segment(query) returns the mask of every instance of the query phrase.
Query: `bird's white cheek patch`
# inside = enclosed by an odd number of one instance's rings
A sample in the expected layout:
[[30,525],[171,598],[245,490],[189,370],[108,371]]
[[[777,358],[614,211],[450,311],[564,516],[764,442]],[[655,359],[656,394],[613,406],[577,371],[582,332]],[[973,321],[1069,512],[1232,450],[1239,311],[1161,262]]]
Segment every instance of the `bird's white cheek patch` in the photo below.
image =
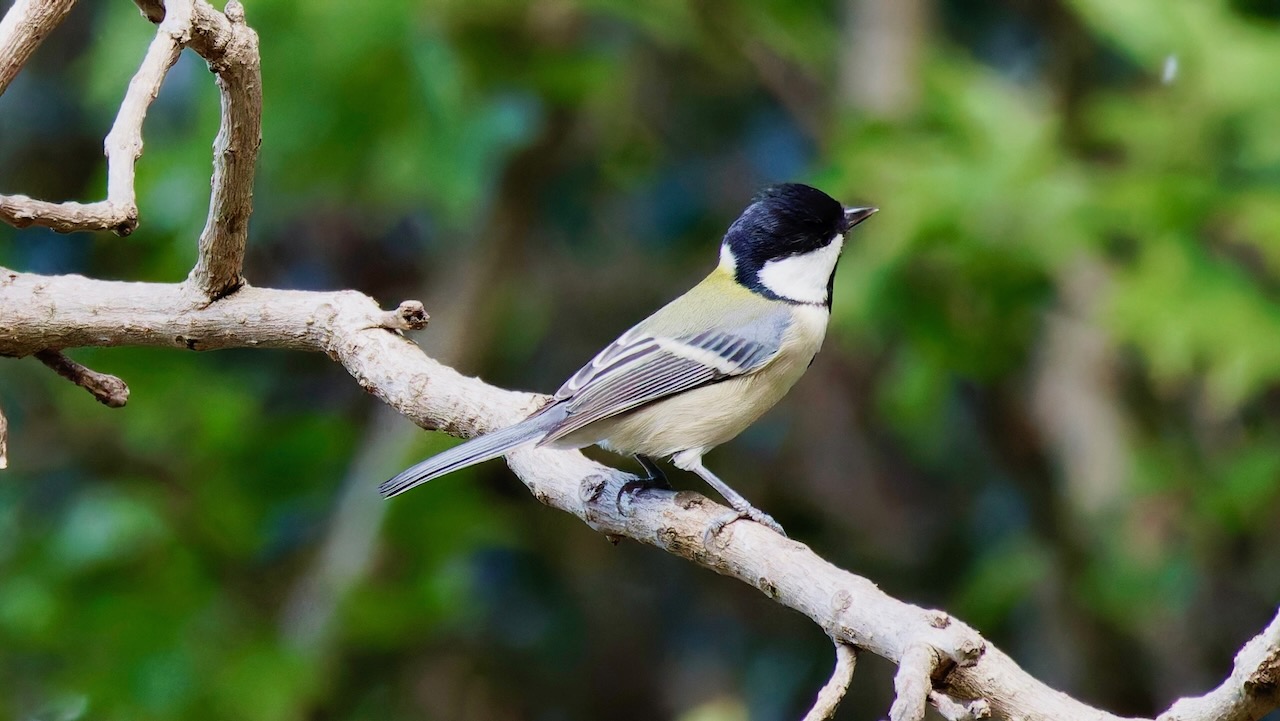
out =
[[843,235],[836,235],[827,245],[809,253],[768,261],[759,270],[758,277],[762,285],[779,297],[805,303],[825,303],[827,299],[827,285],[840,254],[843,243]]
[[728,244],[722,244],[720,250],[719,267],[728,272],[732,277],[736,272],[736,259],[731,249]]

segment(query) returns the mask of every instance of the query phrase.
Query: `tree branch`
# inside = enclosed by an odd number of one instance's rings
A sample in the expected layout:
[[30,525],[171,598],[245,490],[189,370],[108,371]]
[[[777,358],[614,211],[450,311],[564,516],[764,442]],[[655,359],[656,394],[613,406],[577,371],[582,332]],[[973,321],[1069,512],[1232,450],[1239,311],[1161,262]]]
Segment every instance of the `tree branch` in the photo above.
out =
[[69,358],[59,351],[51,350],[41,350],[34,354],[38,360],[62,377],[84,388],[97,400],[108,407],[116,408],[125,406],[130,392],[124,381],[113,375],[97,372]]
[[[106,200],[87,204],[72,202],[56,203],[34,199],[23,195],[0,196],[0,218],[17,227],[36,225],[62,232],[90,230],[110,230],[121,236],[128,236],[138,225],[138,215],[134,185],[134,165],[143,150],[141,130],[147,110],[158,94],[165,76],[177,59],[184,43],[190,36],[191,0],[174,0],[175,10],[157,32],[138,71],[132,79],[112,127],[104,142],[104,149],[108,162],[108,188]],[[5,23],[18,10],[16,6],[5,18]]]
[[[1087,706],[1036,681],[966,625],[942,613],[906,604],[883,593],[870,581],[833,566],[804,545],[751,522],[729,525],[714,549],[702,544],[703,529],[725,509],[697,493],[648,490],[619,510],[614,498],[631,475],[590,461],[577,452],[539,449],[513,452],[508,463],[539,501],[574,515],[599,532],[644,542],[753,586],[781,604],[805,614],[838,642],[862,648],[914,669],[897,684],[903,709],[921,709],[928,693],[936,689],[961,702],[985,698],[996,717],[1043,721],[1068,718],[1078,721],[1111,721],[1118,718]],[[510,425],[541,405],[543,396],[501,390],[435,362],[398,333],[398,325],[368,297],[352,291],[310,292],[245,287],[211,304],[193,298],[179,285],[103,281],[74,276],[44,276],[0,270],[0,314],[9,324],[0,337],[0,354],[22,356],[50,347],[139,345],[198,350],[234,347],[271,347],[324,352],[342,364],[361,386],[422,427],[468,437]],[[1164,721],[1242,721],[1267,704],[1275,704],[1273,680],[1280,648],[1279,619],[1241,654],[1232,678],[1202,702],[1217,715],[1177,715]],[[925,683],[917,660],[933,656],[941,672]],[[1229,705],[1222,699],[1241,693],[1248,702]]]
[[908,647],[899,659],[899,667],[894,679],[894,683],[896,698],[890,710],[890,721],[922,721],[926,710],[926,704],[933,687],[933,676],[940,664],[940,660],[933,649],[921,642]]
[[820,689],[814,704],[802,721],[827,721],[834,716],[852,681],[856,665],[857,649],[837,640],[834,644],[836,655],[836,663],[829,681]]
[[[138,226],[134,169],[143,147],[141,129],[148,109],[184,46],[189,45],[208,61],[217,78],[222,100],[222,125],[214,145],[214,176],[209,217],[200,240],[200,257],[191,275],[197,288],[211,299],[239,285],[252,195],[252,181],[260,139],[261,111],[261,86],[256,34],[244,24],[243,6],[229,1],[226,16],[202,0],[169,0],[172,7],[164,14],[157,33],[131,82],[103,147],[108,160],[107,199],[93,203],[49,202],[22,195],[0,195],[0,218],[17,227],[36,225],[62,232],[108,230],[125,237]],[[3,71],[11,63],[15,74],[36,42],[64,17],[74,1],[60,0],[61,13],[53,12],[54,1],[20,0],[0,24],[0,93],[7,82]],[[26,42],[14,42],[16,62],[10,63],[4,53],[5,29],[17,28],[8,34]],[[146,4],[143,11],[151,18],[156,11],[154,4]],[[38,18],[38,26],[22,13]]]
[[197,17],[208,20],[195,25],[191,47],[209,62],[210,69],[216,74],[221,106],[221,126],[214,143],[214,165],[209,215],[199,239],[199,256],[188,280],[211,301],[233,291],[243,283],[242,270],[252,204],[254,174],[261,140],[261,77],[257,35],[245,22],[244,7],[236,0],[229,0],[223,16],[201,1],[197,2]]
[[0,94],[4,93],[11,81],[25,64],[43,39],[63,20],[75,4],[75,0],[16,0],[0,22]]
[[176,62],[191,33],[191,0],[173,0],[174,10],[159,28],[138,71],[130,82],[114,123],[105,140],[105,150],[108,160],[108,204],[125,216],[112,229],[120,236],[128,235],[137,227],[137,210],[135,188],[135,165],[143,150],[142,127],[147,110],[158,95],[164,79],[170,69]]
[[1182,699],[1158,717],[1158,721],[1211,721],[1217,719],[1258,719],[1280,706],[1280,612],[1265,630],[1246,644],[1236,656],[1232,673],[1221,685],[1203,696]]

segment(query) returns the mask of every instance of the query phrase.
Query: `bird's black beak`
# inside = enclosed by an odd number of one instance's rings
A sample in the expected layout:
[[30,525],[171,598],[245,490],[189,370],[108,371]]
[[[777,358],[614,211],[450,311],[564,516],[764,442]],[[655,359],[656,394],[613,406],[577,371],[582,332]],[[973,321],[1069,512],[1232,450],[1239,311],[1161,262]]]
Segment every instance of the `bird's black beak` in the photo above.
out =
[[846,230],[852,228],[868,218],[872,215],[878,212],[878,208],[872,207],[855,207],[853,208],[845,208],[844,212],[846,223]]

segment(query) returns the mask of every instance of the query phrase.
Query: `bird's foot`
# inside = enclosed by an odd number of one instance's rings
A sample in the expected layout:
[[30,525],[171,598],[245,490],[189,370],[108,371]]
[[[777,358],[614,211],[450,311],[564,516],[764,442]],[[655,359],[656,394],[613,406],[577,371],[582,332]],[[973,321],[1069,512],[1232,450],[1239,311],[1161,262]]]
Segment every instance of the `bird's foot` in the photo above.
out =
[[625,515],[623,508],[625,499],[629,499],[641,491],[650,489],[673,490],[664,472],[649,459],[642,456],[636,457],[649,475],[625,483],[619,490],[616,500],[616,507],[619,513]]
[[704,533],[704,545],[712,546],[712,541],[730,524],[739,520],[749,520],[754,521],[771,529],[784,537],[788,536],[781,525],[770,516],[751,505],[747,504],[717,517],[711,522]]

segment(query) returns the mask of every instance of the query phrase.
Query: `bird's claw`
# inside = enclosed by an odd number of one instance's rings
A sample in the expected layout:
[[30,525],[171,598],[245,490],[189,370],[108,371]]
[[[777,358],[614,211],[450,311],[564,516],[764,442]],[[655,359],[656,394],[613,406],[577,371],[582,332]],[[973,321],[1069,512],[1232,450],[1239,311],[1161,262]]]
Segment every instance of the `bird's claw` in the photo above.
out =
[[752,506],[743,507],[725,513],[712,520],[704,533],[704,544],[710,547],[714,539],[730,524],[739,520],[750,520],[763,525],[786,538],[788,536],[780,524],[767,514]]

